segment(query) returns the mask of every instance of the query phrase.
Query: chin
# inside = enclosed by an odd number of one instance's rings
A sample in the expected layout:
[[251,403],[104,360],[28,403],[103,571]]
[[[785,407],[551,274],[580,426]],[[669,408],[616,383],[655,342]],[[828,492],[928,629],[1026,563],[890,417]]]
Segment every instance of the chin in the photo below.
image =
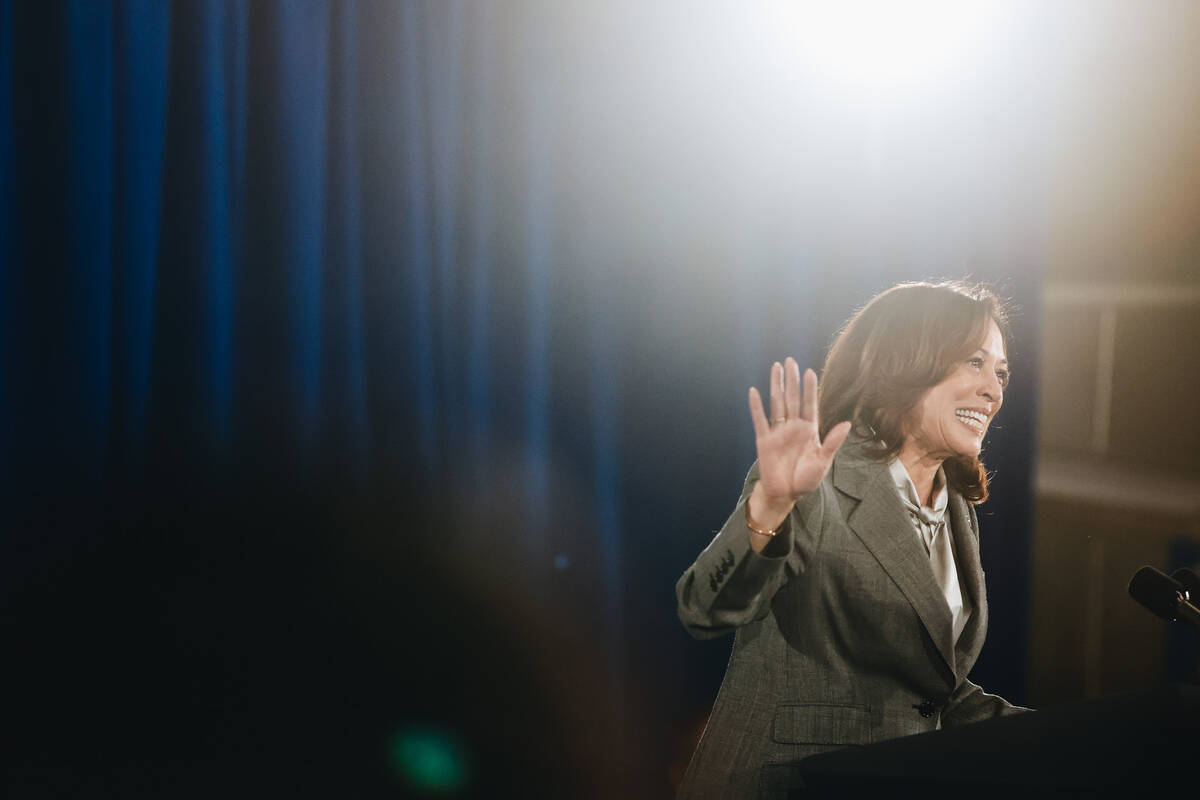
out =
[[963,427],[961,423],[956,420],[953,427],[944,431],[944,437],[943,441],[947,450],[951,451],[953,458],[978,458],[981,454],[983,439],[986,431],[982,432],[977,435]]
[[981,452],[981,442],[977,441],[957,449],[956,456],[962,458],[978,458]]
[[954,458],[978,458],[981,452],[982,446],[982,439],[969,439],[965,437],[963,439],[953,443],[952,449]]

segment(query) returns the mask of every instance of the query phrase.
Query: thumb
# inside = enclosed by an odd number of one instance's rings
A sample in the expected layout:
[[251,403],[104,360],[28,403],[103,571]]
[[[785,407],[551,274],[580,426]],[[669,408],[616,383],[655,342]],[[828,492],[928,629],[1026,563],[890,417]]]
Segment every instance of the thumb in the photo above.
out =
[[821,445],[823,453],[830,458],[837,452],[849,434],[851,427],[851,421],[844,421],[835,426],[829,431]]

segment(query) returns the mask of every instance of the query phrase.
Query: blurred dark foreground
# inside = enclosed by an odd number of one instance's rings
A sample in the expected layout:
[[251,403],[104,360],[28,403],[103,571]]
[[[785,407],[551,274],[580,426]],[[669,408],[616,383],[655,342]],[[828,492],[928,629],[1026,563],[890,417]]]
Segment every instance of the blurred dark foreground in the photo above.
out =
[[4,793],[11,798],[76,797],[352,796],[356,797],[665,796],[665,775],[647,776],[637,754],[637,726],[622,720],[598,637],[576,607],[555,612],[525,590],[522,557],[511,549],[503,518],[465,547],[458,544],[464,518],[445,498],[397,486],[339,487],[336,477],[308,481],[261,475],[237,480],[158,480],[153,488],[108,487],[90,495],[28,498],[9,541],[30,543],[5,591]]

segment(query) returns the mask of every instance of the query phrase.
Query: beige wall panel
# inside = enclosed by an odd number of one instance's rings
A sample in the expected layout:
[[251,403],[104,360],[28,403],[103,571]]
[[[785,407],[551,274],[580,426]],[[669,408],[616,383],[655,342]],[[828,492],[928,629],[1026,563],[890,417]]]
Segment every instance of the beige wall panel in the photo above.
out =
[[1042,372],[1038,430],[1040,447],[1044,450],[1066,453],[1087,453],[1091,448],[1095,407],[1099,320],[1099,311],[1094,307],[1072,307],[1047,308],[1043,321],[1042,340]]
[[1125,309],[1118,314],[1110,434],[1110,458],[1156,471],[1180,471],[1200,476],[1200,426],[1195,423],[1200,407],[1200,308],[1192,306]]
[[1141,511],[1104,507],[1063,498],[1042,498],[1038,501],[1032,584],[1033,598],[1030,631],[1030,702],[1036,706],[1050,706],[1154,686],[1163,681],[1168,626],[1128,596],[1128,581],[1143,564],[1166,570],[1170,541],[1182,535],[1197,539],[1195,521]]

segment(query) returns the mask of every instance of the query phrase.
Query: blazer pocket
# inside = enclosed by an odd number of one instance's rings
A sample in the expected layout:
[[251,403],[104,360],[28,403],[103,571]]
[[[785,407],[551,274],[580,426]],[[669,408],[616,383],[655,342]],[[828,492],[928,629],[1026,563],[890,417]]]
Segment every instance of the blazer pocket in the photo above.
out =
[[782,704],[777,706],[772,725],[772,738],[775,742],[785,744],[851,745],[868,743],[871,739],[871,708],[864,705],[850,705],[823,703],[803,703],[799,704]]

